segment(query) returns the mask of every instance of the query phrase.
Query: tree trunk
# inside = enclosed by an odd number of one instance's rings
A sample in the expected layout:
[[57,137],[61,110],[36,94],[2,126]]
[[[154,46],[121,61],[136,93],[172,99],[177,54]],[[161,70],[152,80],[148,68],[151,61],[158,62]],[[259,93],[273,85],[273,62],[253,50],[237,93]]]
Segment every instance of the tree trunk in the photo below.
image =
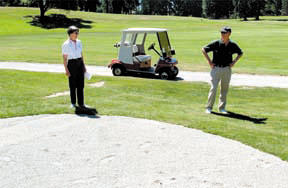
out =
[[45,17],[45,13],[47,10],[45,7],[43,0],[41,0],[39,1],[40,15],[40,19],[43,19]]
[[255,20],[258,20],[256,21],[260,20],[259,15],[256,15]]
[[40,18],[44,18],[45,16],[45,10],[42,8],[40,8]]
[[106,13],[109,13],[109,0],[105,0],[106,4]]
[[258,20],[256,21],[260,20],[260,9],[259,4],[257,4],[257,8],[255,18],[255,20]]

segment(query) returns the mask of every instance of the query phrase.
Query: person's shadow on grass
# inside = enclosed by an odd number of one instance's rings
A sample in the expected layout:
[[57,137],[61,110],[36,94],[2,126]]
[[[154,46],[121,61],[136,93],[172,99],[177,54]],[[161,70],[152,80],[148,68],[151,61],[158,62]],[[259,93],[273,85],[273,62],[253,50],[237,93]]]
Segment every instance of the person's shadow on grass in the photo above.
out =
[[75,110],[75,114],[80,117],[87,117],[93,119],[97,119],[101,117],[99,116],[98,115],[98,111],[94,108],[89,108],[87,107],[81,108],[77,106],[76,106]]
[[46,16],[45,15],[42,19],[39,15],[35,16],[27,15],[29,16],[23,16],[26,18],[32,18],[32,20],[28,22],[30,25],[40,27],[46,29],[65,28],[67,28],[72,25],[76,26],[79,28],[84,28],[89,29],[93,27],[89,24],[93,23],[92,21],[88,20],[84,20],[80,18],[69,18],[65,16],[67,15],[61,14],[50,14]]
[[102,118],[100,116],[96,115],[80,114],[78,114],[74,113],[78,116],[81,117],[86,117],[92,119],[97,119]]
[[236,119],[248,121],[252,122],[256,124],[266,124],[266,120],[269,118],[256,118],[241,114],[238,114],[233,112],[227,111],[229,113],[225,114],[214,112],[211,113],[218,116],[220,116]]

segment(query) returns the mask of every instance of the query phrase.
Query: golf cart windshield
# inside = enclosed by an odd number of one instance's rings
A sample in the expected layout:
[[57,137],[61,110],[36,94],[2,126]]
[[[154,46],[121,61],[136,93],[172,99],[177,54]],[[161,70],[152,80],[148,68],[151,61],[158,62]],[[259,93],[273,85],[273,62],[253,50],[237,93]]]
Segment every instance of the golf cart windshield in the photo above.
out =
[[170,43],[169,40],[168,36],[167,31],[163,31],[165,32],[158,32],[157,34],[160,47],[160,51],[161,50],[163,55],[164,55],[163,53],[166,53],[166,56],[170,57],[172,56]]

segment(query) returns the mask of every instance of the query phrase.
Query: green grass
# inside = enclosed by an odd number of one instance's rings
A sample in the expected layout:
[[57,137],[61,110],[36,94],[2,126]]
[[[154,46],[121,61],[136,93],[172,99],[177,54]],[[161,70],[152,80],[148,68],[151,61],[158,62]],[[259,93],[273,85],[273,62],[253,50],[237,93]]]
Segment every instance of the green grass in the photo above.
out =
[[[86,103],[97,108],[101,115],[115,115],[135,117],[155,120],[183,125],[187,127],[199,129],[206,132],[237,140],[261,150],[278,156],[284,160],[288,161],[288,113],[287,109],[288,103],[287,99],[288,89],[262,88],[232,87],[229,94],[228,110],[238,113],[257,118],[268,118],[265,124],[256,124],[252,122],[213,115],[207,115],[204,112],[209,86],[203,83],[196,83],[165,81],[135,78],[117,77],[94,77],[89,83],[101,81],[105,82],[104,86],[100,88],[93,88],[86,86],[85,91]],[[51,114],[74,113],[69,107],[69,96],[65,96],[48,99],[43,97],[58,92],[66,91],[68,87],[67,79],[61,74],[27,72],[6,70],[0,70],[0,118],[41,114]]]
[[[262,21],[254,21],[244,22],[237,19],[231,20],[210,20],[199,18],[185,17],[163,16],[123,15],[119,15],[91,13],[76,11],[50,10],[48,13],[64,14],[71,18],[79,18],[92,21],[92,29],[81,29],[80,37],[84,45],[86,60],[88,64],[101,65],[107,65],[111,59],[117,57],[117,49],[113,48],[113,44],[119,41],[121,36],[120,30],[131,27],[157,27],[168,28],[171,42],[176,50],[180,68],[185,70],[196,71],[208,71],[209,69],[200,51],[201,47],[213,40],[219,38],[219,34],[218,30],[225,25],[229,25],[233,28],[232,39],[240,44],[244,52],[244,56],[235,68],[234,72],[263,74],[288,75],[286,51],[286,47],[288,42],[288,26],[287,21],[288,17],[261,17]],[[40,10],[32,8],[0,8],[0,61],[19,61],[32,62],[55,63],[62,63],[60,46],[67,37],[64,28],[52,29],[44,29],[30,25],[31,18],[24,17],[30,15],[38,15]],[[156,62],[157,57],[152,51],[154,62]],[[155,39],[150,38],[147,44],[152,43]]]
[[[232,87],[229,94],[228,109],[234,112],[257,118],[268,118],[265,124],[256,124],[252,122],[213,115],[206,115],[204,112],[209,86],[203,83],[174,82],[134,78],[97,77],[88,82],[105,81],[105,86],[100,88],[85,87],[86,103],[92,106],[96,106],[102,115],[118,115],[157,120],[182,125],[237,140],[266,152],[276,155],[288,162],[288,112],[287,89],[263,88]],[[218,29],[225,25],[230,25],[233,29],[232,39],[239,43],[245,53],[243,58],[235,68],[233,72],[263,74],[288,75],[286,51],[288,28],[287,21],[288,17],[261,17],[262,21],[255,21],[243,22],[239,20],[209,20],[200,18],[163,16],[124,15],[101,14],[76,11],[50,10],[47,14],[64,14],[71,18],[79,18],[92,21],[92,29],[81,29],[80,37],[84,45],[86,63],[96,65],[105,65],[113,58],[117,57],[117,49],[113,48],[113,44],[119,41],[121,36],[120,30],[131,27],[159,27],[168,28],[171,42],[176,50],[181,69],[193,71],[208,71],[209,69],[200,51],[202,46],[219,37]],[[68,90],[68,84],[65,76],[61,74],[24,72],[20,71],[0,70],[0,118],[41,114],[52,114],[73,113],[69,107],[69,96],[47,99],[43,97],[53,93]],[[52,29],[44,29],[30,25],[31,18],[25,16],[39,14],[39,10],[31,8],[0,8],[0,61],[16,61],[50,63],[62,63],[61,56],[61,46],[67,37],[64,28]],[[148,38],[147,46],[156,39]],[[155,62],[158,57],[151,52]]]

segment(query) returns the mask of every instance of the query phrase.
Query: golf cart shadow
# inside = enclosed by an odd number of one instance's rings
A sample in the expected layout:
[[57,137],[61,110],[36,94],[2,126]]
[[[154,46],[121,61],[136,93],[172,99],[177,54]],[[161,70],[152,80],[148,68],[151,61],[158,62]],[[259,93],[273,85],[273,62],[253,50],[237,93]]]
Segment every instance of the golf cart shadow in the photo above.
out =
[[239,114],[232,112],[228,111],[227,110],[228,114],[225,114],[214,112],[211,113],[218,116],[228,117],[229,118],[241,120],[248,121],[252,122],[256,124],[266,124],[266,122],[268,118],[256,118],[245,115]]
[[51,14],[46,16],[45,15],[42,19],[40,16],[35,16],[27,15],[29,16],[24,16],[24,18],[32,18],[32,20],[27,23],[29,23],[33,26],[42,27],[40,28],[48,29],[63,28],[67,28],[72,25],[76,26],[79,28],[88,28],[88,29],[92,28],[92,26],[88,24],[94,23],[92,21],[80,19],[81,18],[69,18],[62,14]]
[[[137,73],[130,72],[128,73],[127,73],[124,75],[123,76],[131,77],[132,75],[132,77],[141,78],[149,79],[162,80],[158,75],[149,74]],[[175,77],[177,78],[170,80],[166,80],[169,81],[181,81],[185,80],[181,77]]]

